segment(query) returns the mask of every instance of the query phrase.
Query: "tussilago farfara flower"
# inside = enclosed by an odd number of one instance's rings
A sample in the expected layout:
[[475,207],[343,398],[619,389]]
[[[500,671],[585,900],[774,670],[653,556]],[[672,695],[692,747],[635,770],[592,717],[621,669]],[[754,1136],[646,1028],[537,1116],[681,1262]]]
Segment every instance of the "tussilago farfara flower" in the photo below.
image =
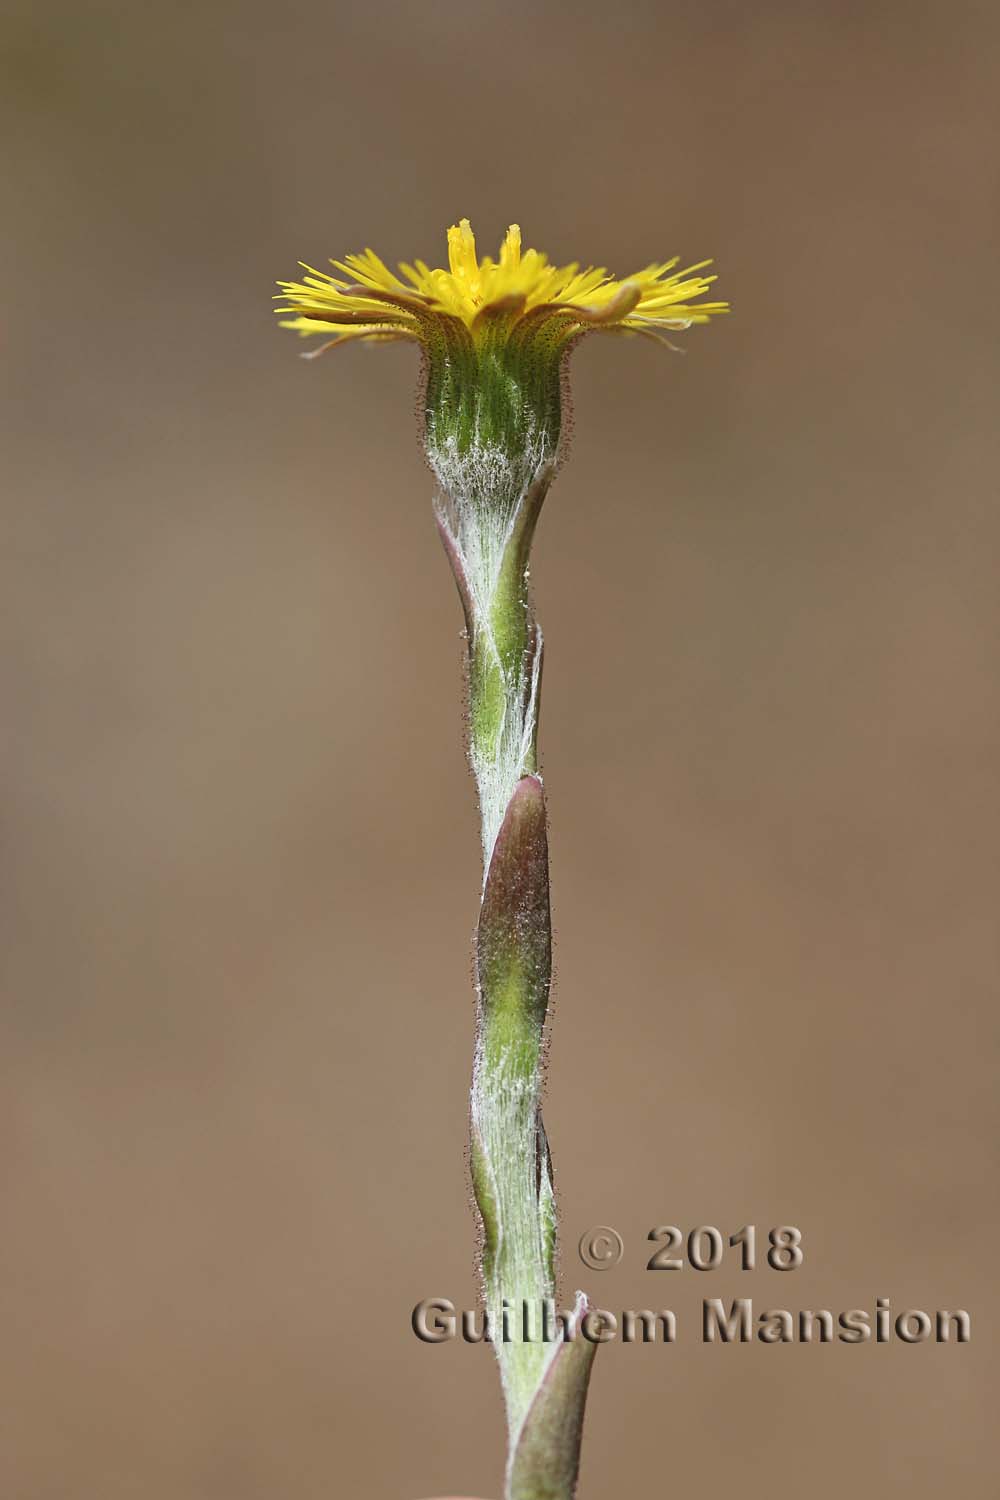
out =
[[328,335],[311,356],[349,340],[382,341],[406,339],[417,342],[424,350],[427,380],[427,437],[429,449],[455,448],[462,453],[475,443],[514,452],[556,450],[561,420],[561,368],[566,354],[585,333],[598,330],[641,335],[667,343],[667,336],[729,310],[724,302],[703,300],[715,277],[705,273],[709,260],[677,271],[678,259],[653,264],[619,281],[602,268],[551,265],[542,251],[522,250],[519,226],[509,227],[497,259],[479,258],[468,219],[448,231],[449,269],[430,269],[423,261],[401,265],[396,276],[372,250],[331,262],[339,276],[305,267],[307,274],[300,282],[281,282],[283,325],[305,336]]
[[698,274],[712,263],[707,260],[676,273],[677,258],[653,264],[620,281],[603,269],[550,265],[544,253],[531,249],[522,252],[519,225],[509,227],[497,259],[477,257],[474,235],[467,218],[448,231],[449,269],[430,269],[423,261],[399,265],[405,281],[396,276],[371,249],[332,263],[350,281],[304,266],[309,273],[302,282],[280,282],[291,318],[282,324],[307,336],[327,331],[336,335],[314,353],[349,339],[409,338],[426,344],[449,333],[445,320],[464,326],[474,341],[485,341],[499,321],[507,338],[525,338],[545,325],[560,342],[592,327],[608,327],[657,336],[705,322],[728,309],[726,302],[698,302],[716,278]]

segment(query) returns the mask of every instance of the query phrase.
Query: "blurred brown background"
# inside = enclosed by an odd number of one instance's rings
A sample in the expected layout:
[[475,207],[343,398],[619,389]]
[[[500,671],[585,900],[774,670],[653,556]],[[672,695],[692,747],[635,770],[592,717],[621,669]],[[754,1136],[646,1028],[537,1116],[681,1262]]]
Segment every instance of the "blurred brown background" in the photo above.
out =
[[[268,311],[273,279],[352,248],[440,261],[447,224],[467,213],[488,250],[512,218],[550,255],[629,269],[666,254],[715,255],[734,317],[688,336],[684,360],[637,341],[592,339],[574,358],[574,454],[544,513],[533,567],[548,649],[542,737],[552,822],[558,982],[547,1120],[560,1179],[566,1281],[611,1308],[672,1305],[682,1323],[674,1349],[606,1347],[596,1363],[580,1495],[992,1496],[996,1491],[994,1309],[998,834],[996,302],[998,8],[986,3],[539,5],[118,4],[15,5],[3,23],[6,197],[17,234],[5,254],[8,376],[4,569],[3,1228],[0,1240],[0,1492],[5,1500],[409,1500],[444,1492],[497,1496],[503,1444],[497,1376],[486,1348],[418,1345],[407,1320],[420,1296],[474,1297],[473,1233],[463,1173],[478,839],[459,733],[459,607],[436,538],[412,414],[417,359],[408,347],[346,349],[309,366]],[[704,1348],[696,1336],[701,1297],[741,1295],[764,1307],[968,1307],[975,1341],[967,1347]],[[649,1275],[646,1230],[663,1223],[802,1226],[807,1262],[799,1273]],[[604,1276],[583,1271],[574,1245],[593,1222],[621,1230],[626,1262]]]

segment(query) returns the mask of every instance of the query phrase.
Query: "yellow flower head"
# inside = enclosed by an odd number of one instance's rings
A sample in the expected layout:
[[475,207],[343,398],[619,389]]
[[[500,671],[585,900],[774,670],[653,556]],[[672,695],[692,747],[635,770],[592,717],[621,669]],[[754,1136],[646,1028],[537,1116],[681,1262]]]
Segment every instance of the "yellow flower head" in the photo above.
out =
[[332,262],[336,275],[307,268],[303,281],[280,283],[283,325],[303,335],[326,335],[316,354],[348,340],[413,340],[423,353],[422,413],[424,450],[445,494],[463,494],[472,506],[506,515],[535,475],[552,464],[560,451],[568,389],[564,377],[566,356],[583,334],[599,329],[642,335],[667,343],[667,335],[727,311],[727,303],[702,300],[715,277],[703,274],[707,261],[678,272],[676,260],[653,264],[621,281],[601,268],[553,267],[541,251],[522,250],[518,226],[509,227],[496,261],[478,257],[469,220],[448,230],[449,269],[432,269],[420,261],[400,264],[398,277],[370,250]]
[[280,282],[283,325],[304,335],[331,334],[313,354],[348,340],[414,340],[427,347],[464,329],[476,344],[501,333],[515,340],[544,328],[563,345],[590,329],[602,328],[638,333],[661,339],[669,332],[688,328],[729,310],[725,302],[700,301],[716,277],[701,274],[711,262],[705,261],[677,272],[678,258],[651,265],[620,281],[601,268],[551,265],[543,252],[522,249],[519,226],[509,227],[496,261],[488,256],[479,261],[470,222],[465,219],[448,230],[449,269],[431,269],[421,261],[400,264],[401,277],[394,274],[371,249],[331,263],[342,277],[303,266],[308,274],[299,282]]

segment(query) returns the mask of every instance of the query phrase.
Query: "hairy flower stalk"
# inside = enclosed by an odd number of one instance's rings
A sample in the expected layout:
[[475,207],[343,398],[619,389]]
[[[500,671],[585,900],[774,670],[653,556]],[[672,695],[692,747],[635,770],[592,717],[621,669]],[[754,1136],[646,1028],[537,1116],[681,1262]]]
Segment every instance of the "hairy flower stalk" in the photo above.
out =
[[326,337],[318,352],[349,339],[418,341],[423,352],[425,384],[425,451],[438,483],[436,517],[463,603],[468,655],[469,754],[479,797],[484,874],[476,939],[477,1023],[471,1102],[471,1169],[481,1223],[484,1294],[502,1379],[509,1430],[506,1500],[570,1500],[575,1490],[585,1399],[595,1344],[581,1334],[587,1299],[579,1293],[566,1332],[543,1339],[543,1309],[555,1299],[556,1210],[541,1105],[543,1045],[551,975],[551,938],[546,818],[537,751],[542,644],[528,585],[531,540],[560,452],[566,358],[581,336],[596,329],[658,338],[727,310],[724,303],[701,301],[713,278],[699,274],[707,263],[676,273],[676,261],[653,265],[620,282],[598,269],[553,266],[536,250],[521,251],[519,229],[510,227],[497,260],[478,259],[470,226],[465,220],[449,231],[449,270],[403,265],[398,278],[370,251],[332,264],[344,277],[309,270],[303,282],[282,284],[286,328]]

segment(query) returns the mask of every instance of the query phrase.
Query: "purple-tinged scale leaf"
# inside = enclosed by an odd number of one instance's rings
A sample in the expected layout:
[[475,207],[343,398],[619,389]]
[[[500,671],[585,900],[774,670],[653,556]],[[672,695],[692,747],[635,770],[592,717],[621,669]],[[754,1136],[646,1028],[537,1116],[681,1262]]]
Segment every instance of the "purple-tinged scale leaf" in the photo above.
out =
[[590,1308],[585,1295],[578,1292],[573,1318],[575,1337],[560,1344],[550,1360],[521,1427],[508,1469],[507,1500],[572,1500],[577,1480],[585,1405],[596,1343],[582,1337],[580,1325]]
[[551,932],[546,818],[541,780],[530,774],[520,779],[510,800],[493,851],[486,880],[477,937],[477,975],[486,1016],[501,997],[510,1005],[514,988],[518,1011],[540,1026],[545,1018],[551,974]]

